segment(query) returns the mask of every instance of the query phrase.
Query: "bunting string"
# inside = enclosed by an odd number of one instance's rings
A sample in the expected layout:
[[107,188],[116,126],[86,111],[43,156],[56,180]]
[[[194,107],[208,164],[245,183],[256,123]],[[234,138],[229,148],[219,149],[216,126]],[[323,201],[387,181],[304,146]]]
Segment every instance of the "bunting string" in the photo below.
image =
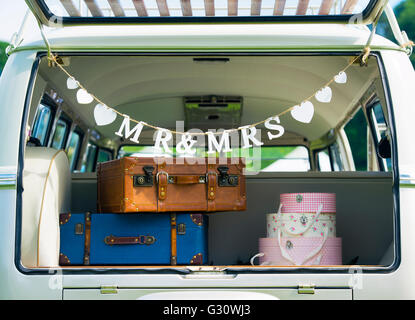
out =
[[[76,83],[77,87],[84,90],[94,100],[109,110],[122,117],[127,118],[132,122],[157,130],[163,130],[171,132],[173,134],[191,136],[205,136],[209,134],[220,135],[225,131],[209,132],[182,132],[163,128],[141,121],[136,120],[128,116],[109,106],[93,94],[88,91],[86,87],[81,84],[78,80],[63,67],[59,60],[59,56],[51,53],[48,59],[53,65],[57,67]],[[293,112],[307,103],[312,99],[315,98],[318,93],[326,89],[334,82],[341,83],[345,83],[347,80],[338,80],[339,78],[346,77],[345,71],[360,59],[367,58],[371,50],[364,50],[363,53],[353,58],[338,74],[334,76],[314,93],[305,99],[300,104],[288,108],[276,115],[255,123],[237,128],[224,130],[228,133],[237,132],[243,129],[256,127],[266,122],[271,119],[279,118],[289,112]],[[303,122],[308,122],[310,121],[305,121],[297,120]],[[328,100],[323,102],[329,102]],[[331,95],[331,88],[330,93]]]

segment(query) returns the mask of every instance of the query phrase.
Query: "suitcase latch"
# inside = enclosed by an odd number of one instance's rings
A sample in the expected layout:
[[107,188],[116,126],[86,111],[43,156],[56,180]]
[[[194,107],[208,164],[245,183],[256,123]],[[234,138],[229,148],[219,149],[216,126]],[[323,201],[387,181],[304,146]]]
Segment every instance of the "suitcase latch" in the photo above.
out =
[[133,178],[133,186],[136,187],[140,187],[153,186],[153,175],[154,167],[150,166],[145,166],[144,165],[143,170],[145,173],[145,175],[134,175]]
[[218,185],[221,187],[234,187],[238,185],[239,181],[239,177],[236,175],[230,175],[228,174],[229,168],[224,166],[222,166],[217,168],[220,174],[219,177],[218,181]]
[[186,232],[186,225],[183,223],[180,224],[178,224],[177,229],[178,236],[179,235],[184,235]]

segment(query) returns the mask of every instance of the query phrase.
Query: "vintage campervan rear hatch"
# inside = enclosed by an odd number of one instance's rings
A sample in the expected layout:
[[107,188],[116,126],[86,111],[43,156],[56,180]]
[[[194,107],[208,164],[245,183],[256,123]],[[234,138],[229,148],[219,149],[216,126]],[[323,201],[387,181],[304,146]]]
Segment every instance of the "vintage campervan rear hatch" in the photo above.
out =
[[[117,133],[125,120],[124,116],[168,130],[178,131],[196,128],[208,129],[235,128],[255,123],[281,113],[308,97],[357,57],[343,54],[277,55],[228,54],[219,56],[203,55],[72,55],[60,54],[64,69],[93,95],[121,114],[101,108],[98,102],[84,103],[81,89],[72,87],[72,79],[58,67],[49,65],[46,56],[41,58],[35,85],[30,114],[32,143],[26,147],[25,169],[38,168],[39,154],[44,154],[44,148],[67,150],[72,177],[60,175],[58,191],[54,191],[59,200],[67,203],[63,213],[71,213],[76,220],[76,213],[100,214],[97,203],[97,163],[124,157],[190,157],[190,154],[180,154],[175,146],[182,140],[178,134],[169,143],[169,149],[155,149],[156,129],[144,127],[136,144],[133,135],[120,137]],[[394,213],[393,157],[381,152],[382,147],[391,150],[386,142],[391,138],[390,116],[377,57],[372,55],[366,67],[354,62],[346,71],[345,82],[332,82],[329,86],[331,93],[326,97],[314,96],[310,101],[312,107],[310,123],[304,123],[307,114],[285,113],[278,118],[284,131],[280,137],[270,140],[268,134],[280,133],[258,124],[256,138],[264,144],[259,146],[251,141],[252,148],[242,148],[241,135],[232,146],[232,152],[215,152],[213,156],[245,158],[246,167],[246,191],[247,207],[245,211],[207,213],[208,250],[204,257],[204,265],[224,266],[235,271],[239,268],[268,269],[269,265],[258,268],[258,260],[250,261],[260,251],[259,238],[266,238],[270,228],[267,215],[277,213],[282,193],[335,193],[336,236],[341,239],[342,261],[335,267],[341,269],[357,264],[378,268],[393,265]],[[29,248],[23,248],[22,263],[27,267],[46,267],[42,252],[31,253],[32,261],[24,254]],[[33,209],[40,209],[29,202],[23,208],[23,228],[37,230],[37,226],[32,224]],[[196,157],[210,156],[208,137],[201,136],[196,147]],[[40,196],[29,195],[39,201],[44,191],[35,184],[25,186],[23,201],[27,201],[30,191]],[[70,227],[74,237],[84,238],[84,216]],[[35,251],[48,250],[37,246],[26,231],[21,238]],[[48,239],[53,233],[41,230],[35,235],[48,243],[58,239]],[[95,268],[80,261],[72,268]],[[166,215],[170,213],[130,213],[127,215]],[[48,256],[45,261],[52,262],[56,255]],[[61,252],[70,260],[71,252]],[[127,264],[131,268],[140,268],[144,266]],[[113,187],[114,196],[122,191]],[[271,268],[287,268],[288,264]],[[68,186],[71,192],[62,191]]]
[[[240,43],[210,50],[206,44],[197,49],[176,48],[152,49],[129,46],[125,49],[110,48],[104,51],[88,48],[80,50],[53,49],[53,40],[49,52],[40,52],[34,70],[27,107],[27,142],[24,159],[20,246],[17,250],[22,268],[29,270],[60,267],[69,272],[135,272],[172,273],[193,271],[197,268],[234,274],[241,273],[320,272],[347,273],[355,264],[370,272],[392,271],[399,264],[397,164],[393,117],[381,56],[376,48],[362,60],[362,44],[353,44],[350,48],[295,50],[294,46],[284,50],[266,48],[264,42],[245,50]],[[115,226],[114,220],[97,219],[90,225],[88,217],[123,215],[117,212],[100,212],[97,171],[99,164],[127,157],[181,159],[207,156],[221,158],[244,158],[247,210],[208,213],[191,212],[205,217],[188,220],[204,228],[203,260],[196,251],[187,263],[153,262],[137,263],[126,250],[126,259],[91,262],[90,229],[103,227],[99,223]],[[302,2],[294,8],[279,1],[270,3],[257,1],[234,8],[233,0],[222,4],[211,1],[200,3],[159,1],[155,2],[135,1],[131,8],[118,1],[101,2],[45,1],[27,1],[41,23],[51,26],[61,23],[65,26],[88,24],[202,22],[346,22],[360,13],[358,22],[368,23],[376,19],[384,4],[380,1],[347,1],[341,4],[324,1],[319,5],[302,8]],[[298,239],[306,234],[295,232],[297,219],[317,241],[306,244],[307,251],[316,252],[311,259],[296,258],[293,254],[298,244],[283,237],[275,229],[286,227],[276,221],[286,194],[291,194],[296,203],[312,201],[314,196],[328,195],[329,210],[321,202],[307,219],[287,214],[287,233]],[[130,235],[137,238],[137,244],[109,243],[115,233],[101,234],[98,247],[141,246],[149,248],[158,241],[150,234]],[[209,131],[231,130],[230,148],[210,141]],[[196,144],[183,148],[182,133],[192,129],[199,133]],[[334,30],[349,30],[352,36],[370,34],[361,28],[334,26]],[[279,257],[264,254],[264,240],[281,253]],[[176,236],[191,234],[193,225],[180,226]],[[172,138],[158,144],[159,131],[172,133]],[[171,215],[167,213],[127,213],[129,220],[134,216]],[[62,238],[62,229],[71,219],[70,238]],[[212,34],[200,38],[211,44]],[[183,31],[181,38],[197,36]],[[335,243],[326,251],[324,243]]]

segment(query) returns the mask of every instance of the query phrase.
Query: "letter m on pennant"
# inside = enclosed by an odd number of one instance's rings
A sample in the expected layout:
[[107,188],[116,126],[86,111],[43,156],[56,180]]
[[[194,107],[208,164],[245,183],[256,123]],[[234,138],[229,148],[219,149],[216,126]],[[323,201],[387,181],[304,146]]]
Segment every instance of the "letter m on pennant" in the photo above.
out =
[[[130,128],[130,119],[128,116],[124,116],[124,119],[119,129],[115,134],[126,139],[130,139],[132,141],[136,143],[139,143],[138,139],[140,135],[143,128],[143,124],[141,122],[136,125],[131,131]],[[131,139],[130,136],[134,136]],[[123,131],[125,132],[123,135]]]

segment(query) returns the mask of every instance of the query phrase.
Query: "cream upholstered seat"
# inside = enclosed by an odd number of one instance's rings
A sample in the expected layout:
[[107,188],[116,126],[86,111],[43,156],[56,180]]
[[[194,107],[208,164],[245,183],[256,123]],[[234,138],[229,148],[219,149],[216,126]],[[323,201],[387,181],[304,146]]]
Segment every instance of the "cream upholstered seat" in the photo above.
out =
[[26,267],[54,267],[59,265],[59,248],[60,244],[59,221],[59,214],[70,212],[71,188],[71,175],[68,158],[64,151],[50,148],[40,147],[27,147],[25,153],[25,158],[23,176],[23,187],[22,226],[21,259],[22,265]]

